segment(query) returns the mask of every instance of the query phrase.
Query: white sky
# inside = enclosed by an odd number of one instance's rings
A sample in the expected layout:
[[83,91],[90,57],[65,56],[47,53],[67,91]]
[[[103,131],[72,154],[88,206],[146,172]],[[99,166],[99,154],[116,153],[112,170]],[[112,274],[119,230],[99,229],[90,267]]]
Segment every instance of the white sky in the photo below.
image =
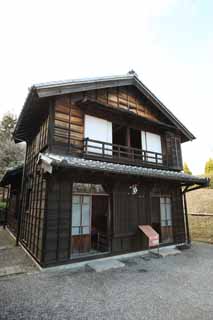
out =
[[212,110],[213,92],[212,88],[213,68],[213,26],[212,22],[213,2],[209,0],[121,0],[94,0],[62,1],[47,0],[39,1],[8,0],[0,2],[0,37],[1,41],[0,60],[0,117],[9,110],[18,115],[26,97],[28,89],[33,83],[85,77],[125,74],[132,68],[136,71],[142,81],[188,128],[198,139],[183,145],[183,155],[193,173],[198,174],[203,172],[205,161],[213,155],[212,122]]

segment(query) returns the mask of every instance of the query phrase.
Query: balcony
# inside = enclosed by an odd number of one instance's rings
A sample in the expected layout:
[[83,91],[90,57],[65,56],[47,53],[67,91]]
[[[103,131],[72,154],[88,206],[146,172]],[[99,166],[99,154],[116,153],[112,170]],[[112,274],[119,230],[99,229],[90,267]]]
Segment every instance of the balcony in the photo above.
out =
[[163,154],[144,150],[117,144],[113,144],[101,141],[89,139],[88,137],[83,140],[83,156],[88,159],[99,160],[126,164],[139,165],[144,165],[148,166],[165,168],[167,165],[166,156]]

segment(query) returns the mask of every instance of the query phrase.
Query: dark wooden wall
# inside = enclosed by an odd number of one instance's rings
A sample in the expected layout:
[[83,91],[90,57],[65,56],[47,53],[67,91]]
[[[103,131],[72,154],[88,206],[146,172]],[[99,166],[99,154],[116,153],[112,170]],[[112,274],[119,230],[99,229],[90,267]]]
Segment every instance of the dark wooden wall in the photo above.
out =
[[38,261],[41,261],[42,257],[43,237],[43,228],[46,205],[46,180],[44,175],[41,169],[37,164],[38,156],[39,152],[45,149],[48,145],[48,125],[49,119],[43,120],[43,122],[38,130],[37,134],[32,141],[27,144],[26,157],[25,169],[24,184],[24,188],[22,198],[21,221],[21,232],[20,239],[25,246]]
[[[127,125],[139,130],[145,130],[158,133],[162,138],[162,147],[167,156],[168,167],[175,170],[182,170],[181,139],[175,130],[167,132],[155,123],[149,124],[151,125],[137,123],[136,119],[131,121],[127,119],[125,120],[126,113],[122,114],[122,111],[129,111],[133,114],[138,115],[138,119],[142,118],[166,123],[171,125],[164,115],[163,115],[133,87],[110,88],[109,89],[97,90],[60,96],[55,98],[53,114],[53,121],[54,123],[52,133],[52,152],[74,153],[77,154],[81,152],[83,146],[82,141],[84,137],[84,114],[87,113],[107,119],[116,123],[122,122]],[[79,105],[79,100],[90,98],[98,103],[104,103],[112,109],[120,110],[121,113],[117,116],[101,111],[97,105],[87,111]]]
[[180,186],[174,184],[163,182],[153,183],[148,182],[144,183],[138,184],[138,193],[134,195],[131,194],[130,183],[127,184],[117,185],[113,193],[113,227],[112,250],[114,252],[120,252],[142,250],[147,248],[147,242],[142,233],[138,229],[138,225],[143,224],[152,224],[152,217],[159,215],[160,206],[155,206],[155,198],[158,198],[158,204],[159,202],[159,197],[170,196],[172,200],[172,215],[173,225],[174,243],[181,243],[185,241],[185,231],[183,211],[181,190]]
[[8,201],[7,206],[6,222],[8,227],[12,232],[15,236],[17,233],[17,220],[20,200],[21,186],[21,181],[20,179],[16,179],[18,180],[10,186],[10,193]]
[[117,184],[114,189],[113,196],[113,226],[112,249],[112,253],[141,250],[146,248],[146,242],[144,237],[142,233],[138,230],[138,225],[143,224],[149,224],[149,217],[147,209],[147,190],[143,189],[139,187],[137,194],[133,195],[130,187],[130,183],[126,184]]
[[[154,199],[163,196],[170,196],[172,199],[172,212],[174,243],[181,243],[185,241],[185,232],[181,190],[180,186],[174,183],[146,181],[131,179],[131,181],[126,180],[120,180],[119,176],[116,178],[108,178],[108,191],[111,201],[111,209],[110,241],[111,253],[115,254],[138,251],[147,249],[147,240],[138,228],[139,224],[151,224],[152,221],[151,216],[156,214],[156,208],[154,205]],[[49,177],[47,184],[47,213],[45,218],[44,231],[44,243],[42,264],[47,265],[59,264],[70,260],[71,252],[70,244],[71,228],[72,192],[72,181],[79,182],[75,176],[70,173],[59,174]],[[87,175],[82,173],[84,182],[91,183],[100,183],[104,180],[99,178],[95,181],[91,181],[91,176],[87,178]],[[130,185],[137,183],[138,191],[134,196],[131,192]]]
[[48,179],[47,210],[47,214],[45,220],[44,249],[42,263],[45,264],[60,263],[66,261],[70,258],[70,243],[71,221],[72,195],[72,181],[63,178],[59,176],[53,176]]

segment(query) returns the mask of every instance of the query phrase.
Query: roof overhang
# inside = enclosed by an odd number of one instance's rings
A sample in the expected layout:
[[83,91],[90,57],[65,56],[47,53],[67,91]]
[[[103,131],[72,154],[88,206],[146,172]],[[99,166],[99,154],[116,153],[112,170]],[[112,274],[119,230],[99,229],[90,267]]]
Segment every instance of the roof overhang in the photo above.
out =
[[5,172],[5,173],[0,182],[0,187],[4,187],[9,185],[15,182],[16,183],[22,179],[23,168],[23,164],[21,164],[17,166],[12,168],[8,168]]
[[113,87],[117,87],[130,85],[134,86],[156,106],[171,122],[181,132],[184,137],[183,142],[195,139],[194,135],[177,119],[171,111],[167,109],[165,105],[143,84],[135,74],[126,74],[128,75],[120,76],[106,77],[89,79],[77,80],[73,80],[61,81],[37,84],[31,87],[17,123],[14,134],[14,138],[16,142],[22,141],[26,138],[24,134],[25,126],[27,125],[28,119],[32,116],[33,110],[36,106],[36,101],[45,98],[61,95],[72,93],[80,92],[97,89],[101,89]]
[[39,154],[38,162],[42,165],[43,169],[47,168],[45,172],[51,173],[53,172],[52,168],[57,167],[75,169],[87,170],[95,172],[99,172],[113,174],[125,175],[130,177],[135,176],[151,179],[158,179],[170,181],[177,182],[184,186],[198,185],[206,188],[210,184],[208,179],[190,175],[180,172],[156,169],[126,165],[101,161],[91,160],[84,159],[71,156],[63,156],[50,153]]

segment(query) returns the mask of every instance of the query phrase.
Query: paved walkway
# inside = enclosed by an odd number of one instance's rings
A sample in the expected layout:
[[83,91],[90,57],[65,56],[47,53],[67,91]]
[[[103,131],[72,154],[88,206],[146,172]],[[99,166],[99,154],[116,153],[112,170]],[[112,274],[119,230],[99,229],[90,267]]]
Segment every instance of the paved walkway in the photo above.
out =
[[2,277],[16,274],[27,273],[31,273],[37,271],[38,271],[38,269],[34,262],[32,260],[25,252],[21,247],[16,247],[14,238],[10,235],[8,231],[3,229],[4,228],[0,227],[0,277]]

